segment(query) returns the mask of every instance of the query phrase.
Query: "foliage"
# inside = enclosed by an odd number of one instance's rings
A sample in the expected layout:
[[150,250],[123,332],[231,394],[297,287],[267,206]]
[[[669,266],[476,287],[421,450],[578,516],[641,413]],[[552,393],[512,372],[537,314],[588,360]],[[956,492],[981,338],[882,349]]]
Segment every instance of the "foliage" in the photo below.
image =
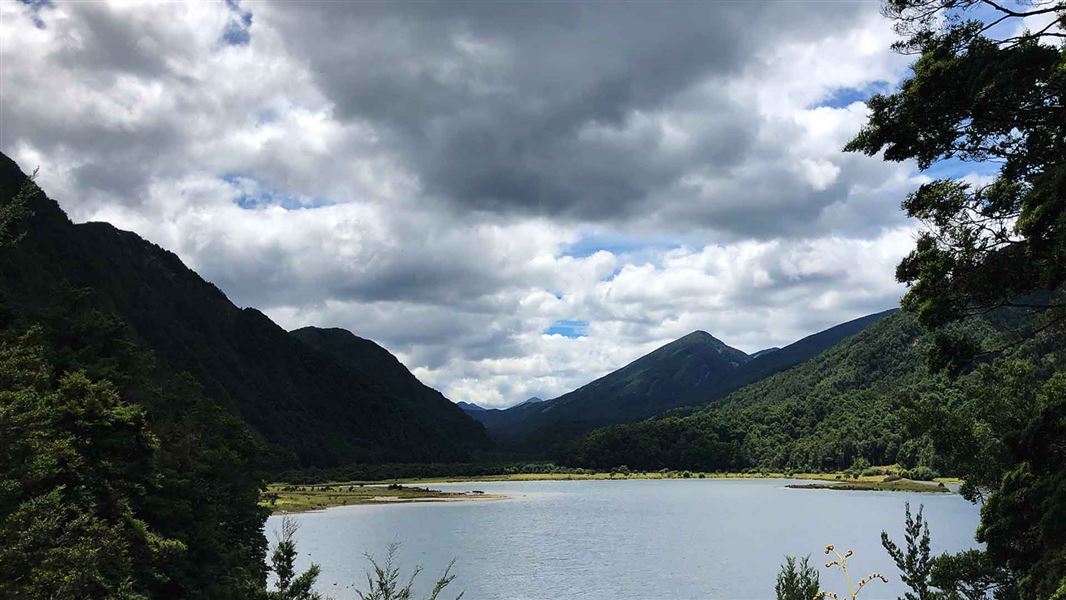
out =
[[881,535],[882,545],[891,557],[900,571],[902,580],[912,591],[904,594],[904,600],[933,600],[942,596],[933,588],[930,580],[933,567],[933,560],[930,553],[930,537],[928,525],[923,519],[921,506],[914,517],[907,502],[905,512],[905,550],[901,550],[883,530]]
[[[926,183],[904,201],[904,209],[927,225],[915,248],[898,267],[897,278],[911,285],[903,304],[936,330],[931,363],[957,374],[976,365],[976,371],[960,380],[961,394],[952,399],[930,394],[921,396],[908,420],[910,430],[929,436],[937,450],[966,481],[962,491],[969,499],[985,499],[978,536],[988,549],[939,558],[933,578],[961,597],[980,597],[991,589],[999,597],[1049,598],[1066,589],[1066,453],[1060,441],[1066,438],[1066,391],[1060,342],[1066,310],[1063,294],[1066,281],[1066,92],[1066,3],[1059,0],[1009,5],[986,0],[889,0],[885,9],[905,37],[896,49],[919,55],[909,78],[897,93],[870,98],[870,121],[846,149],[872,154],[883,150],[886,160],[916,159],[923,170],[939,160],[956,159],[994,164],[999,170],[988,185],[944,178]],[[1006,305],[1032,310],[1034,318],[996,345],[983,344],[952,325],[968,316]]]
[[1017,589],[1010,573],[994,564],[985,552],[976,549],[954,554],[947,553],[935,558],[929,582],[935,587],[945,591],[946,598],[953,600],[985,600],[990,597],[1000,600],[1018,600]]
[[[398,542],[389,546],[384,564],[379,564],[373,556],[366,555],[371,567],[367,574],[367,582],[368,588],[366,592],[358,591],[359,599],[364,600],[410,600],[414,598],[413,586],[417,577],[421,572],[421,567],[416,567],[406,582],[402,582],[400,569],[396,564],[396,558],[399,547]],[[453,581],[455,576],[451,574],[454,560],[446,569],[423,600],[437,600],[446,587]],[[460,593],[455,600],[459,600],[464,594]]]
[[158,442],[148,429],[142,409],[123,403],[110,383],[93,383],[80,372],[69,373],[55,380],[32,331],[22,339],[0,346],[0,427],[5,443],[0,446],[0,534],[6,542],[0,549],[0,596],[34,598],[76,597],[80,598],[147,597],[147,592],[166,579],[170,558],[185,548],[181,542],[162,537],[142,520],[144,502],[157,474],[154,458]]
[[776,600],[811,600],[819,592],[819,576],[817,570],[809,565],[809,555],[799,559],[793,556],[786,556],[785,561],[777,577],[775,586]]
[[276,577],[275,589],[266,593],[266,600],[321,600],[322,596],[312,589],[321,571],[317,564],[312,564],[307,571],[297,575],[295,571],[296,545],[295,536],[298,530],[298,522],[287,516],[282,522],[282,531],[277,536],[277,545],[271,557],[272,571]]
[[[60,240],[77,244],[63,223],[52,220],[59,210],[41,193],[30,197],[24,235],[15,245],[0,249],[0,270],[5,284],[0,291],[0,463],[0,521],[5,541],[0,562],[0,597],[155,598],[252,598],[260,591],[265,576],[263,522],[267,513],[256,505],[264,480],[262,448],[236,418],[206,397],[199,384],[184,374],[162,369],[126,323],[98,291],[73,286],[38,254],[44,240],[63,230]],[[10,194],[13,180],[0,172],[0,190]]]
[[[1066,92],[1066,50],[1061,42],[1066,21],[1066,3],[1056,0],[1014,10],[986,0],[889,0],[885,9],[905,39],[896,45],[897,50],[918,55],[911,77],[893,94],[869,98],[870,121],[845,149],[873,155],[883,150],[886,161],[916,160],[922,170],[941,160],[954,159],[998,165],[998,173],[990,184],[974,184],[962,180],[940,179],[926,183],[904,201],[904,210],[927,225],[909,256],[898,267],[897,278],[911,285],[902,305],[916,312],[926,325],[939,326],[994,307],[1020,305],[1048,312],[1045,322],[1034,325],[1038,329],[1066,319],[1061,295],[1026,297],[1036,291],[1056,291],[1066,280],[1066,126],[1063,103]],[[944,347],[959,362],[974,354],[972,345],[964,341]],[[1046,19],[1048,25],[1036,30],[1019,18]]]
[[8,202],[0,203],[0,248],[13,245],[19,241],[25,235],[25,231],[18,231],[32,213],[30,205],[40,192],[34,181],[37,174],[36,169],[33,174],[25,179],[17,191]]

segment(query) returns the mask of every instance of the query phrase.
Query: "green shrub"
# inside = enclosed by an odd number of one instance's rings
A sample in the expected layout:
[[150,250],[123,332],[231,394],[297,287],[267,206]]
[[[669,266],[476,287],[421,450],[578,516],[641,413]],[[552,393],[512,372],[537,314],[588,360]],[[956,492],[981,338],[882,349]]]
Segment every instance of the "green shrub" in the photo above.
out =
[[926,466],[919,466],[902,472],[903,477],[917,481],[931,481],[940,475],[937,472]]

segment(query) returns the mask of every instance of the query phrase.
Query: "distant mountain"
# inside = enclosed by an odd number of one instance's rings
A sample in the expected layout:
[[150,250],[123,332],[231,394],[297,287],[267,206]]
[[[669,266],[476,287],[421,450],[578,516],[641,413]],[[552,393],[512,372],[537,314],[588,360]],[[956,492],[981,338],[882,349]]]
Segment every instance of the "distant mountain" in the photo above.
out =
[[[186,267],[177,256],[133,234],[104,223],[73,224],[54,201],[43,197],[34,202],[24,240],[0,258],[0,304],[7,315],[33,323],[63,308],[63,300],[76,297],[119,319],[129,330],[129,342],[151,351],[160,367],[173,374],[189,373],[218,405],[241,418],[270,448],[278,461],[305,466],[329,466],[359,461],[439,461],[465,458],[468,448],[490,445],[485,429],[444,397],[420,384],[398,361],[377,345],[336,329],[289,334],[256,309],[235,307],[219,289]],[[10,196],[26,177],[14,162],[0,154],[0,192]]]
[[745,353],[729,346],[705,332],[697,331],[678,339],[623,367],[574,391],[554,399],[533,403],[527,402],[509,409],[487,411],[473,415],[484,424],[498,440],[512,444],[547,439],[554,440],[578,434],[601,425],[639,420],[678,406],[678,402],[699,387],[715,385],[750,358]]
[[481,412],[487,410],[487,409],[476,404],[462,401],[456,403],[461,409],[468,413],[475,412]]
[[780,347],[772,347],[766,349],[760,350],[751,354],[750,357],[753,359],[780,350]]
[[545,400],[539,397],[533,396],[524,401],[522,404],[531,404],[543,402]]
[[815,356],[897,310],[892,309],[850,321],[804,338],[783,348],[770,348],[750,356],[721,342],[706,332],[694,332],[660,348],[630,364],[568,394],[533,405],[523,404],[504,410],[491,410],[473,414],[497,440],[507,445],[542,449],[604,425],[633,422],[685,406],[705,404],[741,387],[797,365]]

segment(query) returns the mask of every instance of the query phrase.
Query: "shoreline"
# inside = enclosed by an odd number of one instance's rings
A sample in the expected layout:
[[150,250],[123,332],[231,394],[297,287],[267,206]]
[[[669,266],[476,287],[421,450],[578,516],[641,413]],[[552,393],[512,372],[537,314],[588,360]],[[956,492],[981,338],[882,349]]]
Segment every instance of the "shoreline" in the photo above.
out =
[[418,503],[433,503],[502,500],[509,497],[501,494],[488,494],[478,491],[446,491],[414,486],[391,484],[370,484],[325,483],[312,485],[269,484],[259,504],[270,511],[272,515],[295,514],[313,512],[343,506],[388,505]]
[[275,515],[312,512],[340,506],[346,506],[501,500],[511,497],[503,494],[486,494],[478,490],[456,492],[430,489],[428,485],[445,484],[556,481],[692,480],[790,479],[815,481],[820,483],[788,485],[794,489],[828,489],[842,491],[900,491],[920,493],[954,493],[945,485],[961,483],[957,478],[939,478],[928,482],[907,480],[884,481],[885,475],[861,476],[853,479],[841,473],[742,473],[640,472],[624,474],[618,473],[527,473],[500,475],[439,477],[394,479],[381,481],[346,481],[309,484],[290,484],[276,483],[268,485],[261,504]]

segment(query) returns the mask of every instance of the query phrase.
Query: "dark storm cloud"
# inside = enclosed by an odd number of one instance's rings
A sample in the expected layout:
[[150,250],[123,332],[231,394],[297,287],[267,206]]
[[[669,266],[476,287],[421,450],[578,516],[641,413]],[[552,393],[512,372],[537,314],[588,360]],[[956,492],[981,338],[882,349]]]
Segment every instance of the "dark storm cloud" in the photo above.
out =
[[[685,98],[695,85],[724,85],[742,75],[765,44],[814,39],[853,21],[857,12],[869,9],[856,3],[649,3],[643,4],[478,2],[474,3],[364,3],[276,4],[260,9],[285,30],[290,50],[305,57],[314,67],[318,82],[343,118],[371,122],[382,130],[428,191],[467,209],[520,214],[543,214],[587,220],[617,219],[642,213],[691,168],[725,172],[752,153],[759,124],[746,107],[724,93]],[[679,155],[662,150],[655,129],[638,135],[600,136],[590,131],[625,131],[633,114],[667,114],[699,108],[708,134],[698,138]],[[732,222],[752,233],[759,228],[745,226],[746,215],[696,209],[701,219],[729,229]]]

